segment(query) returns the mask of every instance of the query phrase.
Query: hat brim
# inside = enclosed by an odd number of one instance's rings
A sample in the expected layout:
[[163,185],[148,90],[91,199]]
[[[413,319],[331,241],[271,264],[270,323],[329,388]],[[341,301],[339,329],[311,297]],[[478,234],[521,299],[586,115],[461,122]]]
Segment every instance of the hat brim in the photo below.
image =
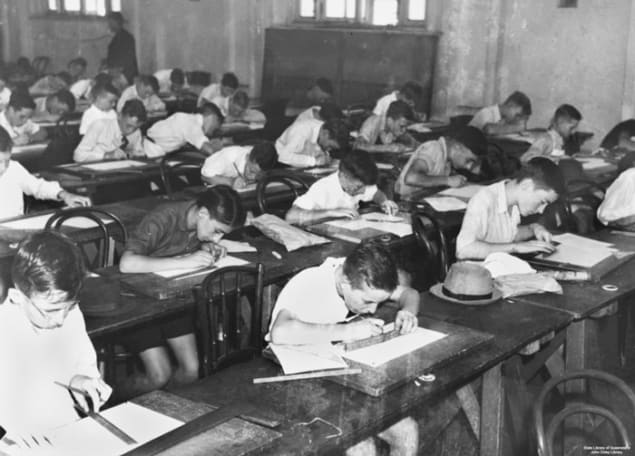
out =
[[430,292],[435,296],[446,301],[469,306],[482,306],[490,304],[496,302],[502,298],[502,293],[496,288],[493,289],[492,296],[491,298],[479,300],[472,300],[468,301],[455,299],[447,295],[443,292],[443,283],[438,283],[430,288]]
[[125,315],[129,313],[137,307],[135,302],[131,300],[121,299],[120,303],[116,308],[108,309],[101,309],[98,307],[92,307],[89,305],[82,305],[80,302],[80,308],[83,314],[88,317],[112,317],[116,316]]

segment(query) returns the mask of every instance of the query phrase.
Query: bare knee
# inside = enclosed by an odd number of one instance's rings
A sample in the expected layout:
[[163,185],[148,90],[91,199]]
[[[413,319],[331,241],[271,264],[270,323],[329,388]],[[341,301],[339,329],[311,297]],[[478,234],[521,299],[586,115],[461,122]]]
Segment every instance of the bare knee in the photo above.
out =
[[380,438],[388,443],[391,449],[391,455],[397,455],[401,456],[410,455],[416,455],[418,448],[418,424],[414,418],[406,417],[385,430],[378,435]]
[[139,354],[144,366],[148,387],[152,389],[159,389],[165,386],[172,376],[172,370],[170,360],[166,351],[162,348],[152,348],[144,351]]

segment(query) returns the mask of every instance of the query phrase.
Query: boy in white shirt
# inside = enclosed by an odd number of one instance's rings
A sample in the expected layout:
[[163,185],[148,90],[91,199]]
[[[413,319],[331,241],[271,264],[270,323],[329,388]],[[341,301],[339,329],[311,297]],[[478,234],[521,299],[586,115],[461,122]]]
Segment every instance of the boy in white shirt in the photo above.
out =
[[69,90],[64,89],[46,97],[41,97],[35,100],[36,106],[34,114],[32,118],[34,122],[49,121],[56,121],[66,114],[75,112],[76,102],[75,98]]
[[91,94],[93,101],[92,105],[83,113],[79,129],[80,135],[85,135],[91,123],[99,119],[117,119],[117,113],[114,108],[116,104],[119,93],[115,87],[109,83],[96,83],[92,90]]
[[225,123],[232,123],[237,122],[240,123],[258,123],[263,124],[266,122],[266,118],[264,114],[257,110],[249,108],[249,96],[243,91],[238,91],[228,98],[218,97],[211,101],[218,106],[225,117]]
[[42,141],[46,139],[48,133],[31,120],[36,106],[34,101],[29,94],[22,91],[13,91],[8,107],[0,114],[0,127],[4,128],[9,134],[14,144],[19,146]]
[[207,102],[212,102],[219,97],[226,100],[234,94],[238,89],[239,85],[239,81],[234,73],[228,72],[223,75],[220,83],[213,83],[201,90],[197,104],[200,106]]
[[313,119],[323,121],[327,121],[331,119],[344,119],[344,115],[341,109],[333,102],[326,102],[321,105],[313,106],[300,113],[294,121],[294,123],[309,119]]
[[330,161],[330,152],[338,150],[344,150],[348,148],[350,135],[348,127],[340,119],[332,119],[325,122],[315,119],[308,119],[291,124],[277,140],[275,144],[279,157],[280,162],[293,167],[307,167],[324,165]]
[[[400,282],[397,266],[387,247],[375,242],[362,242],[345,258],[328,258],[321,266],[305,269],[290,280],[280,292],[273,310],[269,332],[264,339],[277,344],[311,344],[364,339],[381,333],[384,321],[374,318],[365,318],[349,323],[345,322],[350,313],[361,315],[372,315],[381,304],[389,300],[396,302],[400,308],[395,317],[395,327],[403,333],[409,333],[418,326],[417,316],[421,299],[417,291]],[[414,419],[408,416],[380,433],[378,437],[387,442],[391,448],[390,454],[415,455],[418,449],[418,427]],[[346,455],[377,455],[373,439],[367,439],[349,449]]]
[[378,115],[374,114],[365,120],[361,127],[355,144],[357,148],[371,152],[404,152],[414,148],[416,141],[407,133],[406,128],[414,115],[411,106],[404,101],[398,100],[391,103],[385,114],[385,118]]
[[0,111],[4,110],[8,106],[12,92],[6,85],[7,81],[6,76],[4,72],[0,72]]
[[210,155],[221,149],[221,142],[209,139],[220,127],[224,121],[224,117],[217,106],[211,103],[207,103],[199,108],[199,113],[195,114],[178,112],[165,119],[156,122],[147,132],[147,139],[144,143],[145,153],[147,157],[158,157],[177,150],[189,144],[197,149]]
[[[0,307],[0,357],[4,371],[0,378],[0,421],[11,439],[26,450],[23,438],[32,443],[31,436],[41,437],[45,432],[79,419],[74,407],[74,400],[87,412],[91,409],[83,394],[76,393],[69,388],[82,390],[91,398],[92,408],[97,413],[113,391],[100,377],[94,348],[87,334],[82,313],[78,305],[79,293],[86,273],[82,255],[78,247],[64,235],[51,231],[33,233],[21,242],[12,265],[13,288],[9,288],[6,301]],[[69,386],[67,390],[55,382]]]
[[514,91],[501,105],[494,105],[483,108],[477,112],[469,123],[469,125],[480,129],[487,135],[501,135],[524,132],[527,128],[527,122],[532,113],[531,103],[529,97],[521,91]]
[[538,135],[528,150],[520,158],[521,162],[525,163],[535,157],[542,156],[559,158],[565,155],[564,144],[573,134],[582,118],[581,114],[574,106],[567,104],[563,104],[556,109],[549,129],[545,132]]
[[82,57],[78,57],[69,61],[67,65],[67,71],[70,76],[73,83],[83,79],[87,66],[87,61]]
[[303,111],[309,108],[307,107],[320,105],[324,103],[331,102],[334,94],[334,90],[332,82],[328,78],[320,77],[315,80],[315,82],[304,94],[291,100],[286,107],[285,112],[285,116],[290,117],[298,116]]
[[378,172],[377,166],[367,152],[357,150],[348,153],[341,159],[338,171],[313,183],[307,192],[296,199],[286,215],[286,222],[300,224],[308,224],[316,220],[331,217],[345,217],[354,218],[358,216],[357,208],[361,201],[375,201],[387,214],[394,214],[399,209],[394,201],[388,199],[384,193],[377,188]]
[[206,159],[201,171],[203,180],[211,185],[228,185],[237,190],[255,182],[261,173],[272,169],[277,162],[277,153],[273,144],[269,142],[263,142],[252,146],[228,146],[215,153]]
[[148,113],[160,111],[164,111],[166,107],[162,100],[157,95],[159,88],[158,80],[153,76],[141,75],[135,78],[135,83],[124,90],[117,104],[117,111],[120,112],[123,108],[126,101],[133,99],[138,99],[142,101]]
[[186,78],[182,69],[178,68],[168,69],[160,70],[154,73],[154,77],[157,79],[159,87],[158,94],[163,95],[177,95],[181,94],[186,86]]
[[144,157],[145,153],[140,128],[147,120],[147,116],[145,108],[140,100],[134,99],[126,102],[116,120],[110,119],[100,119],[92,123],[88,130],[75,150],[73,158],[75,162],[85,162],[105,160],[117,160],[135,157]]
[[423,89],[420,84],[414,81],[408,81],[400,89],[393,92],[382,97],[377,101],[372,113],[382,119],[382,127],[385,122],[388,109],[394,101],[400,100],[406,103],[414,110],[417,102],[421,99]]

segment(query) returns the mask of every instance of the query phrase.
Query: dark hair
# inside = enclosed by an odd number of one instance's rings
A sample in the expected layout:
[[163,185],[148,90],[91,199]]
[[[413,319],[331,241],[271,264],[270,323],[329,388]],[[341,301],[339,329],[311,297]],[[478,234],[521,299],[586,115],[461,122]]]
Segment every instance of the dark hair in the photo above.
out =
[[570,120],[578,121],[579,122],[582,118],[582,116],[578,109],[573,106],[569,104],[561,104],[556,110],[554,114],[554,119],[563,118],[567,118]]
[[254,162],[264,171],[272,169],[276,164],[278,159],[278,155],[275,147],[273,143],[266,141],[254,145],[249,155],[249,159]]
[[71,76],[68,72],[64,71],[57,73],[55,76],[60,79],[68,86],[70,86],[71,85],[73,81]]
[[119,96],[119,91],[109,82],[107,83],[99,83],[94,86],[91,93],[92,93],[93,98],[97,98],[106,94],[111,94],[117,97]]
[[219,123],[223,124],[224,116],[221,111],[219,107],[213,103],[207,102],[201,105],[198,110],[200,114],[204,116],[213,115],[219,119]]
[[344,155],[340,162],[339,170],[362,182],[365,185],[374,185],[377,183],[379,172],[376,164],[368,152],[360,150],[354,150]]
[[359,244],[354,249],[346,258],[343,265],[343,270],[344,274],[351,284],[354,289],[361,289],[365,283],[370,288],[388,291],[392,292],[398,285],[398,274],[396,262],[387,247],[375,241],[367,241]]
[[119,12],[111,12],[107,15],[107,19],[112,20],[119,24],[122,27],[125,21],[123,15]]
[[531,116],[532,112],[531,102],[528,96],[522,92],[518,91],[514,91],[504,102],[506,104],[514,104],[520,107],[522,111],[525,116]]
[[9,152],[11,152],[11,150],[13,146],[13,141],[11,137],[7,131],[2,127],[0,127],[0,152],[4,153]]
[[221,85],[224,86],[228,87],[234,90],[238,88],[239,84],[238,78],[235,74],[231,72],[226,72],[228,73],[223,74],[221,81]]
[[462,144],[476,155],[481,156],[487,154],[488,146],[487,139],[481,130],[472,126],[464,125],[466,126],[462,126],[451,128],[448,132],[447,137],[456,141]]
[[243,109],[247,109],[247,108],[249,104],[249,97],[246,92],[245,92],[241,90],[236,92],[235,92],[231,98],[232,103],[236,104],[237,105]]
[[564,176],[559,166],[549,159],[544,157],[535,157],[522,167],[515,177],[516,182],[520,182],[525,179],[531,179],[537,188],[547,190],[552,190],[561,196],[565,190]]
[[74,112],[76,107],[76,101],[74,95],[70,91],[66,89],[62,89],[57,92],[53,95],[59,102],[64,104],[68,106],[70,112]]
[[230,187],[225,185],[219,185],[210,188],[199,195],[195,203],[198,208],[206,208],[212,218],[222,223],[235,228],[243,225],[245,220],[246,215],[240,197],[236,191]]
[[329,134],[330,138],[336,141],[340,150],[344,150],[348,148],[349,143],[350,139],[350,131],[347,125],[340,119],[330,119],[324,122],[323,127]]
[[87,60],[82,57],[78,57],[69,61],[67,66],[68,66],[75,65],[73,64],[79,65],[85,68],[87,67]]
[[139,77],[138,75],[138,80],[142,85],[151,87],[152,89],[155,94],[159,92],[159,84],[157,78],[153,76],[149,75],[140,75]]
[[30,235],[21,242],[14,258],[11,271],[14,284],[22,292],[30,298],[36,293],[47,293],[51,291],[61,291],[66,293],[68,299],[77,299],[86,271],[82,254],[78,246],[65,235],[55,231],[42,231]]
[[130,99],[124,103],[121,114],[133,118],[135,118],[142,123],[145,123],[147,120],[147,113],[144,105],[142,101],[138,99]]
[[418,82],[414,81],[408,81],[401,87],[399,91],[402,96],[406,99],[410,101],[415,102],[419,101],[422,96],[423,90],[422,86]]
[[185,83],[185,75],[182,69],[178,68],[174,68],[170,74],[170,83],[182,85]]
[[16,90],[12,92],[10,99],[9,106],[15,110],[28,109],[35,109],[36,105],[33,99],[29,93],[23,90]]
[[112,84],[112,80],[113,80],[112,76],[108,73],[102,73],[104,72],[97,74],[94,79],[94,86],[108,84]]
[[333,96],[334,92],[333,84],[332,83],[329,79],[324,77],[321,77],[316,79],[315,86],[316,86],[322,91],[326,93],[331,96]]
[[404,118],[408,120],[413,120],[413,112],[411,107],[405,102],[401,100],[397,100],[390,104],[386,113],[386,118],[397,119]]
[[336,104],[331,101],[328,101],[321,104],[320,107],[319,114],[322,120],[326,121],[332,119],[342,119],[345,117],[343,112]]

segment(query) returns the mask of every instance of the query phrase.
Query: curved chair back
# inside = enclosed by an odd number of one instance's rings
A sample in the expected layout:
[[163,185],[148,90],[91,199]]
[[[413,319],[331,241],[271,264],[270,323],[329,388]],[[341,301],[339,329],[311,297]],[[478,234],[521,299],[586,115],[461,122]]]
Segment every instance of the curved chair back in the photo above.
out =
[[434,265],[433,269],[436,275],[437,281],[443,282],[447,273],[449,260],[448,247],[445,235],[437,219],[430,214],[416,211],[412,213],[411,222],[417,245],[425,251],[425,258],[432,261]]
[[[190,150],[188,151],[178,151],[165,155],[160,162],[160,173],[162,182],[167,196],[171,197],[175,191],[186,186],[203,185],[200,174],[201,168],[205,160],[208,156],[200,151]],[[185,181],[176,180],[181,176]]]
[[[296,198],[307,191],[309,187],[307,183],[295,175],[277,173],[279,174],[268,174],[259,180],[256,189],[256,196],[258,207],[261,213],[272,213],[276,215],[282,215],[282,219]],[[267,192],[267,188],[274,183],[279,183],[283,184],[287,187],[282,195],[277,192],[274,194]],[[291,196],[287,193],[290,192]]]
[[206,277],[197,293],[196,306],[202,345],[202,369],[205,376],[232,363],[250,358],[260,353],[263,345],[262,329],[262,301],[264,281],[264,266],[260,264],[222,268],[212,272]]

